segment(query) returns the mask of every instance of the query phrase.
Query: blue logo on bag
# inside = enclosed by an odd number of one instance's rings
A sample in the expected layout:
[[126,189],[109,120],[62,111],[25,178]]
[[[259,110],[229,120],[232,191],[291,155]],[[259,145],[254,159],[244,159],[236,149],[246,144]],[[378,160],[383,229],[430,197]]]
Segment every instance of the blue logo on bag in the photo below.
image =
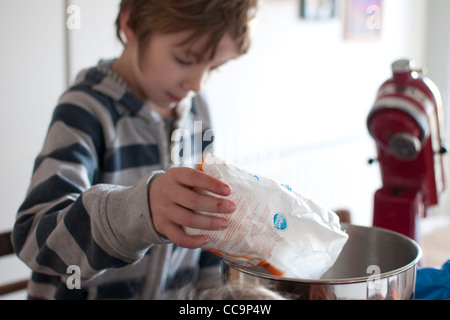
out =
[[274,216],[274,228],[281,231],[285,230],[287,227],[287,221],[285,217],[280,213],[276,213]]

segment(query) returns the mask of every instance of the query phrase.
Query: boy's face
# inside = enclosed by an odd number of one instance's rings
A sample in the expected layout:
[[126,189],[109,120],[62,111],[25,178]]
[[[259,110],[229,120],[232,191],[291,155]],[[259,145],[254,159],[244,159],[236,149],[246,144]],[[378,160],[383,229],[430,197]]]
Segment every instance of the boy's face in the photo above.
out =
[[190,34],[189,30],[172,34],[153,34],[141,54],[139,67],[138,59],[134,59],[135,63],[133,64],[134,82],[131,86],[139,97],[143,100],[150,100],[160,113],[168,113],[178,103],[183,99],[191,95],[200,91],[204,83],[210,72],[237,56],[237,49],[234,40],[227,34],[223,37],[218,46],[215,56],[209,61],[203,62],[199,62],[196,56],[200,54],[207,37],[200,38],[197,42],[179,46]]

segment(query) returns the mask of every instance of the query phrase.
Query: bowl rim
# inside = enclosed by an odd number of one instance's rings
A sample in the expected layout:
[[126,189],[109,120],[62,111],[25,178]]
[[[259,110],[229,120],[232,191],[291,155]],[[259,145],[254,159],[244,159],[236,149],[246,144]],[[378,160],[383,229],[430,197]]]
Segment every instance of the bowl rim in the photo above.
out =
[[[253,270],[249,267],[242,266],[229,261],[223,260],[222,265],[226,265],[231,268],[243,273],[260,278],[268,280],[273,280],[285,282],[296,282],[308,284],[315,284],[328,285],[343,284],[367,282],[375,276],[371,275],[366,276],[336,279],[332,278],[322,279],[308,279],[284,277],[274,275]],[[398,232],[379,227],[369,227],[351,224],[347,224],[341,223],[342,229],[349,226],[359,228],[369,229],[373,230],[373,229],[399,237],[412,244],[417,251],[416,257],[406,265],[396,269],[381,273],[380,275],[377,275],[377,279],[383,279],[392,277],[409,270],[412,269],[416,271],[418,263],[422,258],[422,249],[416,241]]]

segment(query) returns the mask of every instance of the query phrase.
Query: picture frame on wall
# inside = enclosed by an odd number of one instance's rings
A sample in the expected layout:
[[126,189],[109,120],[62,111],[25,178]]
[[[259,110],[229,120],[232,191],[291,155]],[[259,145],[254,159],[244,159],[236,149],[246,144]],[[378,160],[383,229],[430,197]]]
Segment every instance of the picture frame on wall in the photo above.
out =
[[381,39],[382,23],[382,0],[345,0],[344,27],[344,40],[353,40],[372,41]]
[[300,0],[300,18],[307,20],[326,20],[334,18],[336,14],[336,0]]

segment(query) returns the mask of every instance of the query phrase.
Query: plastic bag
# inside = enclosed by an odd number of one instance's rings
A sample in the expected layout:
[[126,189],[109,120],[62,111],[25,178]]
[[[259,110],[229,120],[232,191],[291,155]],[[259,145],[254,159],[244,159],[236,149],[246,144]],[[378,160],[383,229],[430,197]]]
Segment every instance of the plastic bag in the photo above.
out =
[[210,175],[223,181],[230,185],[232,192],[230,196],[226,197],[236,204],[236,211],[230,215],[220,215],[229,220],[229,228],[219,231],[211,231],[186,228],[185,232],[192,235],[201,234],[208,235],[211,240],[203,248],[222,257],[227,260],[246,267],[262,266],[271,274],[287,277],[307,279],[317,279],[333,265],[349,237],[340,227],[339,219],[335,213],[325,209],[306,198],[294,192],[287,186],[279,184],[269,179],[249,173],[242,169],[208,153],[199,169]]

